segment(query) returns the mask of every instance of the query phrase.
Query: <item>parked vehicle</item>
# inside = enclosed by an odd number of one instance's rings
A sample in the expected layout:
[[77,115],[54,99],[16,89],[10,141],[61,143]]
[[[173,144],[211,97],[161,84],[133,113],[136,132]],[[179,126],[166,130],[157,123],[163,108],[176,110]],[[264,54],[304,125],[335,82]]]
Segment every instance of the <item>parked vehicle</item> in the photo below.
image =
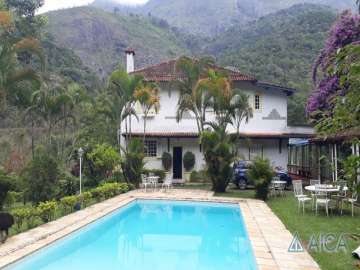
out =
[[[250,186],[254,184],[247,176],[247,172],[252,163],[251,161],[239,161],[233,164],[235,165],[233,166],[234,170],[233,182],[238,188],[243,190]],[[285,181],[287,182],[286,186],[289,187],[292,183],[292,179],[289,175],[288,172],[281,167],[275,167],[274,169],[275,175],[279,177],[281,181]]]

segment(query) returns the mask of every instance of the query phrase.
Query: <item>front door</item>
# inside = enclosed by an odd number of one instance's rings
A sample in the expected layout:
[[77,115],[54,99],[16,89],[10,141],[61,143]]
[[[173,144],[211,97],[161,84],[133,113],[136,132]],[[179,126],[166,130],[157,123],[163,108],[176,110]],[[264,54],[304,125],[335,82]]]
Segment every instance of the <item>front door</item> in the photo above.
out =
[[173,150],[173,179],[182,179],[182,147],[174,147]]

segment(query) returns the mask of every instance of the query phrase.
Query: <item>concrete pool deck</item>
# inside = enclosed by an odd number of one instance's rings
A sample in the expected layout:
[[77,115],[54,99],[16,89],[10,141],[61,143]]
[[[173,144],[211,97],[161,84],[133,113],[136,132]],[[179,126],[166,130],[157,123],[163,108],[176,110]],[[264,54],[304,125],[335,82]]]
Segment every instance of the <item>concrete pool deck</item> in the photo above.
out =
[[249,199],[214,197],[213,192],[201,190],[191,190],[175,189],[168,192],[146,192],[139,190],[130,192],[91,206],[78,212],[74,213],[20,234],[13,236],[4,244],[0,244],[0,269],[38,250],[71,233],[128,204],[137,199],[165,199],[195,201],[204,201],[228,203],[235,203],[239,204],[247,229],[259,270],[311,270],[320,269],[318,265],[307,252],[295,253],[287,252],[293,238],[291,234],[282,223],[265,203],[257,200]]

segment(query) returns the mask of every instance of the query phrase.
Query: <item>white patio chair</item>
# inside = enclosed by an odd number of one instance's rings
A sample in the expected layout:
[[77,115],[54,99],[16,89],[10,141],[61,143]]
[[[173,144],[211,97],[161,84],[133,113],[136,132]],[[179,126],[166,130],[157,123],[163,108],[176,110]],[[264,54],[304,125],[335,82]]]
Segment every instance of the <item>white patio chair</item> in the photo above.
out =
[[142,186],[145,190],[145,192],[147,191],[147,187],[152,185],[151,184],[151,183],[147,181],[147,176],[145,174],[141,174],[141,178],[142,182],[141,184]]
[[271,197],[276,195],[276,193],[275,184],[271,182],[269,186],[270,196]]
[[352,216],[354,216],[354,205],[357,201],[358,199],[358,195],[355,191],[350,198],[346,198],[342,200],[341,205],[341,215],[343,212],[343,204],[344,202],[349,203],[351,204]]
[[162,191],[167,191],[165,190],[169,191],[172,187],[172,179],[165,179],[165,180],[162,185]]
[[[323,205],[325,208],[327,216],[329,215],[329,206],[330,200],[327,196],[327,193],[325,192],[316,192],[315,190],[315,204],[316,216],[318,213],[318,207],[319,205]],[[316,191],[317,187],[319,188],[319,185],[316,185],[315,188]]]
[[302,208],[304,214],[305,211],[305,203],[312,200],[311,199],[311,198],[303,194],[302,182],[295,182],[294,180],[293,184],[294,194],[298,201],[298,205],[299,211],[302,204]]
[[339,181],[338,182],[338,186],[339,190],[338,194],[333,195],[332,198],[336,200],[336,203],[337,209],[340,209],[340,204],[342,204],[342,200],[343,200],[347,198],[347,191],[346,189],[347,185],[347,181],[341,180]]
[[[314,211],[315,205],[316,195],[316,191],[313,191],[309,194],[311,194],[312,202],[312,208]],[[322,182],[318,179],[310,179],[310,186],[314,186],[322,184],[320,183]]]

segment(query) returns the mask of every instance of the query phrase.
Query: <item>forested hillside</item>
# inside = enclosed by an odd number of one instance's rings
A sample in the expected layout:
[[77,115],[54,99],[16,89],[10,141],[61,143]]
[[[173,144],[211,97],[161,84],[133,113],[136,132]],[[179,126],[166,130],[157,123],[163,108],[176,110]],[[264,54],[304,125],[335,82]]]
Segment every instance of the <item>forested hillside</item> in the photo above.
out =
[[322,47],[326,36],[336,16],[330,8],[307,4],[305,5],[297,5],[289,9],[278,12],[272,15],[265,16],[254,23],[249,24],[245,27],[234,27],[225,32],[217,38],[209,46],[206,51],[209,54],[216,55],[220,64],[227,66],[233,66],[243,71],[253,75],[262,80],[281,84],[296,88],[300,91],[298,95],[289,108],[289,116],[293,123],[303,123],[300,120],[304,119],[304,103],[309,91],[312,87],[311,75],[312,67],[315,59]]
[[87,7],[82,7],[52,12],[48,14],[49,22],[47,29],[55,38],[57,43],[61,46],[72,49],[82,60],[84,63],[101,77],[105,78],[114,68],[120,64],[124,65],[124,50],[128,47],[135,47],[137,52],[136,61],[136,67],[153,64],[160,61],[176,57],[185,54],[189,54],[189,51],[178,40],[173,32],[169,30],[167,25],[162,26],[154,23],[148,18],[144,18],[137,16],[122,16],[115,14],[106,12],[99,9]]
[[100,7],[111,12],[115,10],[124,14],[132,13],[146,15],[151,14],[159,18],[164,19],[174,26],[186,32],[204,36],[212,36],[220,34],[225,30],[232,26],[245,23],[280,10],[289,8],[296,4],[308,3],[326,5],[337,10],[355,8],[355,0],[220,0],[159,0],[149,0],[145,5],[141,6],[132,7],[121,5],[115,0],[96,0],[93,5]]

